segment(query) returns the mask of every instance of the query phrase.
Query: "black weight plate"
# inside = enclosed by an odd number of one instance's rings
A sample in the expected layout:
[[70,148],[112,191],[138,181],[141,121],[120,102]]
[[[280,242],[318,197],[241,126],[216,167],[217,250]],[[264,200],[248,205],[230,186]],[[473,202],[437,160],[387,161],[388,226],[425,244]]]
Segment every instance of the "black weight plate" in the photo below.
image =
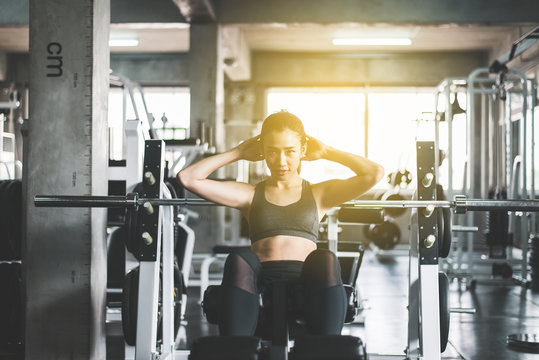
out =
[[443,243],[444,237],[443,239],[444,229],[444,225],[442,208],[438,208],[434,211],[436,212],[437,230],[438,249],[438,253],[440,257],[441,255],[442,249],[444,245]]
[[443,220],[443,229],[442,233],[441,242],[439,242],[439,257],[446,258],[449,254],[451,248],[452,236],[452,217],[450,208],[438,208],[441,209]]
[[371,224],[368,229],[368,236],[378,248],[382,248],[383,245],[384,247],[384,243],[381,238],[381,234],[382,230],[380,228],[381,224]]
[[440,340],[441,352],[444,352],[447,346],[450,324],[449,292],[449,283],[447,275],[443,272],[439,272],[439,296],[440,330]]
[[[135,346],[136,344],[138,298],[139,280],[139,268],[137,267],[128,273],[125,278],[122,299],[122,326],[125,340],[128,345]],[[181,273],[178,267],[174,268],[174,307],[173,311],[174,323],[174,335],[177,335],[181,322],[181,312],[182,280]],[[157,340],[162,340],[162,303],[161,299],[162,287],[162,283],[160,280],[159,289],[159,303],[157,325]]]
[[13,258],[12,260],[21,260],[21,254],[22,210],[22,182],[19,180],[14,180],[9,183],[5,189],[4,195],[5,195],[3,207],[7,222],[5,232],[8,238],[12,252]]
[[138,299],[139,277],[139,268],[137,267],[129,272],[125,277],[122,298],[122,326],[125,340],[128,345],[135,346],[136,342],[137,317]]
[[436,200],[446,200],[446,198],[443,187],[441,184],[436,184]]
[[372,238],[375,245],[381,249],[386,250],[393,249],[400,240],[400,230],[396,224],[390,219],[386,219],[383,224],[370,225],[370,234]]
[[122,288],[125,274],[125,241],[126,231],[124,226],[114,229],[110,235],[109,238],[107,253],[107,287],[112,288]]
[[9,185],[10,180],[4,180],[0,182],[0,231],[2,231],[2,235],[0,237],[0,260],[13,260],[14,254],[12,254],[11,246],[5,230],[7,225],[6,212],[4,211],[5,195],[4,197],[6,187]]
[[[138,250],[139,244],[137,238],[140,228],[140,223],[138,220],[138,212],[131,208],[126,209],[126,225],[127,235],[125,238],[126,242],[125,244],[128,251],[137,257]],[[137,193],[140,198],[145,196],[143,189],[143,183],[137,183],[133,188],[132,192]]]
[[173,184],[168,181],[166,181],[165,184],[169,190],[172,198],[176,198],[178,197],[175,189],[173,185]]
[[126,232],[126,236],[124,237],[125,245],[127,249],[131,254],[136,255],[138,249],[138,245],[136,241],[136,238],[138,231],[140,225],[138,221],[138,214],[136,210],[129,207],[126,211],[126,226],[125,224]]
[[372,225],[363,225],[361,226],[363,231],[363,236],[367,239],[372,240],[372,238],[371,227],[375,225],[370,224]]
[[[398,208],[386,208],[385,211],[386,214],[392,217],[398,217],[406,213],[407,209],[402,207]],[[384,198],[383,200],[394,201],[402,201],[406,199],[401,195],[397,193],[393,193]]]
[[509,346],[517,348],[526,351],[535,353],[539,353],[539,334],[527,334],[521,333],[519,334],[512,334],[507,337],[507,343]]

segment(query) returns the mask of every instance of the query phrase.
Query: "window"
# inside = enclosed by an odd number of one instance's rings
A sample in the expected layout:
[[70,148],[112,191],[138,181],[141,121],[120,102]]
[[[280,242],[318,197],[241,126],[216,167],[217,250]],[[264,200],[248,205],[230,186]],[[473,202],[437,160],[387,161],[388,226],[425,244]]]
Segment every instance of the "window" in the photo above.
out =
[[190,115],[190,94],[188,88],[180,87],[145,87],[144,92],[146,101],[149,111],[153,114],[154,120],[154,127],[160,137],[168,139],[184,139],[189,137]]
[[[419,91],[412,89],[398,89],[383,92],[379,91],[369,93],[368,97],[369,111],[369,125],[368,158],[383,166],[387,175],[398,170],[407,169],[415,176],[416,170],[415,160],[416,156],[415,140],[434,140],[434,121],[422,121],[434,118],[432,114],[434,106],[434,92],[430,89]],[[384,178],[379,186],[384,187],[388,186]]]
[[[268,114],[285,109],[297,115],[303,122],[307,133],[336,148],[364,156],[384,166],[386,174],[406,168],[415,174],[415,139],[434,140],[434,122],[421,120],[432,120],[435,103],[434,88],[398,88],[394,89],[380,88],[325,89],[314,88],[274,88],[267,91],[266,113]],[[301,176],[314,183],[333,178],[346,178],[353,174],[348,168],[332,162],[322,161],[315,163],[303,162]],[[447,139],[447,127],[440,126],[440,138]],[[387,189],[388,185],[384,178],[376,187]],[[366,118],[366,103],[368,113]]]
[[[142,89],[144,93],[144,100],[148,112],[152,114],[154,118],[153,126],[159,138],[186,139],[189,135],[190,113],[190,96],[189,89],[184,87],[147,87]],[[140,88],[133,88],[132,99],[127,89],[120,87],[111,87],[109,91],[108,119],[110,148],[110,158],[116,160],[123,160],[124,121],[137,119],[137,112],[142,123],[142,127],[146,137],[149,127],[148,120],[144,113],[146,111],[143,104]]]

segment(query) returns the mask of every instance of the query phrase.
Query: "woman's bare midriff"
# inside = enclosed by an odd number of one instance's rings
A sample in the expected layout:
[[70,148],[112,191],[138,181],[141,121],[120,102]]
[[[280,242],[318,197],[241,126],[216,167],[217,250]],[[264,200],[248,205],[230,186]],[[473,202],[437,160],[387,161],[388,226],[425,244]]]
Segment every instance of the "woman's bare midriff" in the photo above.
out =
[[291,260],[304,261],[309,254],[317,248],[316,243],[310,240],[304,238],[293,236],[281,235],[262,239],[255,242],[251,245],[251,249],[257,256],[261,262],[268,261]]

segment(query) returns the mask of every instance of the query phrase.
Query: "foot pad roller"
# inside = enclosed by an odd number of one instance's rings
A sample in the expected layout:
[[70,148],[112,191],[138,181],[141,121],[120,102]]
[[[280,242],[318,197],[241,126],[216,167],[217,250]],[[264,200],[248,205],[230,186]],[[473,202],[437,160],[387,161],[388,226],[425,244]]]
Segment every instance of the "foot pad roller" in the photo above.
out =
[[258,360],[259,358],[258,354],[261,350],[261,339],[257,337],[245,336],[211,336],[200,338],[193,342],[188,360]]
[[360,338],[352,336],[342,336],[338,335],[322,336],[317,336],[311,335],[309,336],[303,336],[296,338],[294,346],[291,353],[291,359],[296,360],[363,360],[367,359],[367,354],[365,345]]

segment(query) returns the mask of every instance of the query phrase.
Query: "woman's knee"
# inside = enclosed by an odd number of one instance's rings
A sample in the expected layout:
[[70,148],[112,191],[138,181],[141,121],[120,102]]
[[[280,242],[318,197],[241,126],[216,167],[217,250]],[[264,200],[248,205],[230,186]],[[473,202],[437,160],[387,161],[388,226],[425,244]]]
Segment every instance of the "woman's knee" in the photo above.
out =
[[333,252],[323,249],[318,249],[309,254],[304,263],[302,271],[302,278],[307,281],[320,283],[320,281],[325,282],[327,286],[332,286],[342,284],[341,272],[338,258],[336,256]]
[[223,278],[223,285],[227,286],[231,285],[243,289],[252,293],[256,292],[256,285],[260,273],[261,265],[256,255],[252,251],[245,249],[232,251],[227,258],[224,269]]

